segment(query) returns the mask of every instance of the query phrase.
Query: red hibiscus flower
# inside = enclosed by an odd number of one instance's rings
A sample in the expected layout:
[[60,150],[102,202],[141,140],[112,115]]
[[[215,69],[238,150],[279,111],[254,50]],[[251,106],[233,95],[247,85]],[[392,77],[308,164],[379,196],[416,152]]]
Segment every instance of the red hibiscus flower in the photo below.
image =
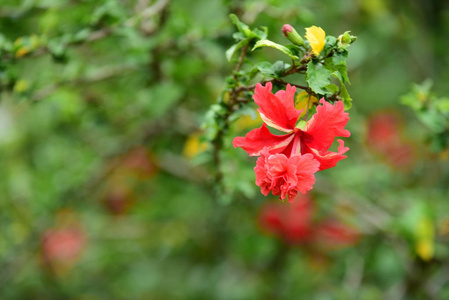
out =
[[[262,127],[252,130],[244,137],[236,137],[233,142],[234,147],[241,147],[251,156],[260,156],[255,166],[256,184],[261,187],[262,194],[267,195],[271,190],[274,195],[279,195],[282,200],[288,196],[289,200],[296,196],[298,191],[304,194],[313,187],[315,180],[315,173],[320,170],[328,169],[335,166],[337,162],[346,157],[342,155],[350,148],[344,147],[343,140],[338,140],[339,145],[338,152],[327,151],[337,136],[350,137],[350,132],[344,128],[349,119],[348,114],[344,112],[343,102],[339,101],[334,105],[326,102],[322,98],[319,102],[323,105],[317,107],[317,112],[305,125],[303,129],[296,125],[303,110],[296,110],[294,104],[294,97],[296,89],[288,84],[285,91],[281,90],[275,94],[271,93],[272,85],[268,82],[265,87],[257,83],[253,98],[259,107],[258,111],[264,123]],[[274,135],[268,129],[266,125],[286,133],[285,135]]]
[[[328,150],[337,136],[346,137],[350,137],[350,132],[344,128],[349,120],[348,114],[344,112],[344,105],[340,100],[334,105],[327,102],[322,98],[316,112],[302,130],[297,125],[302,110],[296,110],[294,104],[295,87],[288,85],[285,91],[281,90],[274,94],[271,93],[272,85],[269,81],[265,87],[259,84],[256,85],[255,92],[253,97],[255,102],[259,107],[258,111],[264,123],[262,127],[252,130],[244,137],[236,137],[233,142],[234,147],[240,147],[246,151],[251,156],[259,156],[265,147],[270,154],[283,154],[289,157],[293,155],[302,155],[310,153],[320,164],[319,170],[327,169],[335,166],[337,162],[345,158],[344,153],[350,149],[344,146],[343,140],[338,140],[339,145],[338,152],[332,152]],[[273,128],[286,133],[285,135],[274,135],[268,130],[267,125]]]

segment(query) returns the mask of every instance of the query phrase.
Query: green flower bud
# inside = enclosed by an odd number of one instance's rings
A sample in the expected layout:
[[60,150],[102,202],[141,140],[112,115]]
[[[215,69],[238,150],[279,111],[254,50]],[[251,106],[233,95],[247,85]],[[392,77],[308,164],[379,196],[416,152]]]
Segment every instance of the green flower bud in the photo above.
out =
[[349,34],[350,31],[346,31],[346,32],[338,37],[339,45],[344,48],[348,47],[351,44],[356,41],[357,37]]
[[300,45],[305,46],[304,43],[303,39],[296,31],[292,26],[288,24],[284,24],[282,28],[282,31],[285,37],[293,43],[297,45]]

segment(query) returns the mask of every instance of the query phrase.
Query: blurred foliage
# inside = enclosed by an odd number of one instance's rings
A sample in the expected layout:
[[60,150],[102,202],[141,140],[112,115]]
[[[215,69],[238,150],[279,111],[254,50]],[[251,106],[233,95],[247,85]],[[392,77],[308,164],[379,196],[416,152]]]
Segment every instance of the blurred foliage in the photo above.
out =
[[[2,0],[0,6],[0,192],[0,299],[363,299],[449,299],[449,219],[447,118],[449,23],[447,2],[435,0],[346,0],[342,1],[244,0],[175,1],[163,0]],[[280,28],[288,22],[304,37],[307,26],[321,26],[327,34],[336,36],[349,30],[359,38],[351,47],[347,66],[351,85],[347,86],[355,105],[350,109],[348,156],[338,167],[318,174],[313,193],[313,225],[332,219],[359,232],[359,241],[345,247],[313,251],[301,244],[291,245],[280,237],[266,236],[258,221],[265,203],[274,204],[280,200],[262,197],[254,183],[253,162],[242,150],[232,148],[232,138],[246,133],[260,122],[251,104],[231,118],[220,147],[223,194],[218,196],[213,177],[217,171],[211,139],[200,126],[211,112],[210,106],[219,100],[239,57],[226,52],[234,43],[235,26],[227,15],[232,13],[251,28],[266,27],[270,40],[278,44],[288,43]],[[267,61],[256,70],[276,76],[276,61],[287,61],[284,53],[269,47],[249,53],[254,61]],[[428,78],[434,82],[431,93],[429,83],[409,87]],[[294,74],[289,80],[304,85],[304,79]]]

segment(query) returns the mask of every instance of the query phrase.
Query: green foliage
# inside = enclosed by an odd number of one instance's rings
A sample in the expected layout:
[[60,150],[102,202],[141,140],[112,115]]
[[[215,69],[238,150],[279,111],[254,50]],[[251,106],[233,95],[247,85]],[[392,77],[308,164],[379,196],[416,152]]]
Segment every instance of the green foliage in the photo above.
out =
[[430,131],[429,139],[431,140],[432,148],[435,152],[441,152],[449,147],[449,98],[445,97],[438,97],[431,92],[432,85],[432,81],[427,80],[420,84],[414,84],[411,91],[402,97],[402,103],[412,109],[418,118]]
[[307,74],[306,78],[309,85],[312,90],[318,94],[325,95],[331,92],[325,89],[330,85],[330,81],[331,71],[328,69],[323,67],[321,63],[311,60],[307,66]]
[[[315,1],[275,0],[123,1],[113,0],[81,1],[35,0],[31,1],[3,0],[0,6],[0,263],[0,299],[338,299],[445,299],[449,297],[447,266],[449,261],[448,238],[448,102],[448,48],[446,11],[440,0],[431,11],[414,2],[361,1],[353,2],[328,1],[319,6]],[[347,158],[338,167],[318,175],[312,197],[314,208],[313,221],[337,220],[359,231],[360,239],[349,247],[332,249],[311,244],[286,244],[280,237],[266,234],[259,222],[264,204],[279,204],[278,199],[263,197],[254,182],[254,159],[232,146],[232,140],[261,125],[252,97],[255,83],[272,81],[275,92],[291,83],[304,88],[304,98],[324,96],[328,101],[344,101],[347,110],[356,99],[350,114]],[[304,28],[319,25],[328,33],[323,50],[317,55],[312,54],[309,41],[293,44],[281,34],[283,23],[291,23],[304,38]],[[405,115],[391,131],[389,119],[371,126],[374,117],[393,110],[398,116]],[[432,75],[435,84],[416,85],[402,100],[406,107],[397,101],[410,84]],[[52,256],[44,242],[60,234]],[[393,131],[395,143],[382,144]],[[348,32],[349,28],[359,36],[358,41]]]

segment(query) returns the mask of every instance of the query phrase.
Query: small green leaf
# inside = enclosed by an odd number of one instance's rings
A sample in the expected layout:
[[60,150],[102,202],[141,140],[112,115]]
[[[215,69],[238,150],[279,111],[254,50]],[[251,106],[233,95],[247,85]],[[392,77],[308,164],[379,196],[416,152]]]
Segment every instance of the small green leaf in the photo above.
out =
[[306,76],[306,80],[310,87],[315,93],[324,95],[332,93],[325,89],[330,83],[330,77],[332,73],[329,69],[324,68],[322,64],[318,62],[310,61],[307,66],[308,66]]
[[350,84],[349,78],[347,72],[347,66],[345,62],[344,64],[336,65],[335,67],[335,71],[336,75],[340,80],[342,83],[346,84],[346,83]]
[[256,42],[255,46],[253,47],[252,51],[260,47],[271,47],[276,49],[282,52],[290,57],[290,58],[295,59],[299,59],[299,57],[294,54],[291,50],[284,46],[276,43],[269,40],[263,39],[265,40],[260,40]]
[[246,36],[248,37],[251,34],[251,30],[249,28],[249,26],[239,20],[237,16],[234,14],[230,14],[229,16],[231,20],[236,26],[239,32],[240,32]]
[[334,94],[339,92],[339,88],[338,86],[334,84],[329,84],[331,85],[326,86],[326,89],[333,93]]
[[254,67],[257,68],[260,72],[261,74],[270,77],[276,77],[276,74],[273,68],[273,65],[270,63],[266,61],[264,61],[259,63]]
[[348,51],[346,50],[342,50],[344,51],[339,51],[334,53],[331,58],[334,65],[346,64],[346,60],[348,56]]
[[284,73],[285,69],[290,67],[290,65],[285,63],[286,62],[281,61],[277,61],[273,64],[272,68],[273,67],[274,72],[278,78],[282,77]]
[[337,47],[337,41],[335,37],[331,36],[326,36],[325,41],[325,45],[321,53],[320,54],[324,57],[325,57],[333,50]]
[[274,78],[281,78],[285,70],[286,69],[290,67],[290,64],[286,64],[285,62],[281,61],[276,61],[275,63],[271,64],[270,62],[264,61],[255,65],[255,68],[260,71],[262,75]]
[[344,53],[337,52],[332,55],[332,57],[326,59],[325,62],[325,68],[329,69],[329,70],[333,71],[332,75],[333,75],[341,81],[339,82],[345,83],[343,84],[349,83],[350,85],[349,78],[347,72],[347,67],[346,63],[347,51]]
[[346,110],[350,109],[352,106],[352,99],[349,94],[347,90],[345,85],[342,83],[341,82],[340,89],[340,96],[341,96],[343,100],[344,108]]
[[252,31],[253,34],[257,36],[257,38],[263,40],[267,38],[268,31],[267,27],[260,27],[262,28],[258,29],[257,28]]
[[235,44],[228,49],[225,54],[228,61],[232,61],[231,60],[233,56],[238,50],[244,46],[249,43],[250,39],[249,40],[248,38],[241,41],[236,44]]
[[429,129],[435,133],[440,133],[444,131],[446,127],[447,122],[443,115],[433,109],[429,109],[424,111],[419,111],[418,110],[417,115],[421,122],[425,124]]

